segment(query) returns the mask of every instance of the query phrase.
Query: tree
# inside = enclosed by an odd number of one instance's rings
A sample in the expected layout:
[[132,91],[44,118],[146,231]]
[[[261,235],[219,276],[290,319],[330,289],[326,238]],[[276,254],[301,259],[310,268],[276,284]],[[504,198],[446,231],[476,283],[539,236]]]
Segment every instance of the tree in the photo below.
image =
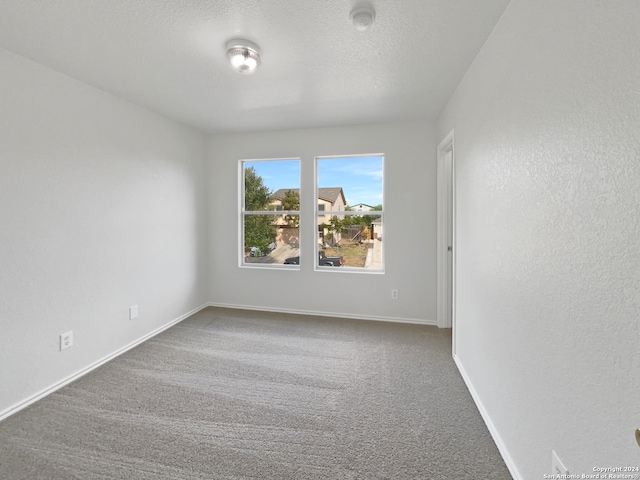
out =
[[[376,219],[380,217],[377,215],[368,215],[366,214],[361,216],[356,217],[357,221],[353,222],[364,227],[367,227]],[[378,205],[373,207],[372,207],[370,211],[382,211],[382,205]]]
[[[275,215],[256,215],[246,214],[244,217],[244,240],[245,250],[254,247],[259,248],[261,252],[268,252],[269,246],[275,239],[276,235],[276,227],[274,223]],[[267,210],[272,193],[270,189],[264,185],[262,177],[257,174],[254,167],[245,168],[245,185],[245,212],[265,211]]]
[[362,241],[366,241],[370,239],[370,230],[368,226],[366,225],[361,225],[361,233],[360,240]]
[[342,230],[346,227],[348,222],[347,218],[343,219],[339,219],[336,215],[333,215],[330,220],[327,228],[329,232],[328,236],[331,243],[337,243],[337,234],[342,232]]
[[272,193],[268,187],[264,185],[262,177],[257,174],[254,167],[252,166],[245,169],[245,211],[257,211],[266,210],[270,200]]
[[[287,190],[282,201],[282,209],[286,211],[300,211],[300,197],[299,192],[291,190]],[[289,226],[294,227],[299,227],[299,215],[285,215],[285,220]]]

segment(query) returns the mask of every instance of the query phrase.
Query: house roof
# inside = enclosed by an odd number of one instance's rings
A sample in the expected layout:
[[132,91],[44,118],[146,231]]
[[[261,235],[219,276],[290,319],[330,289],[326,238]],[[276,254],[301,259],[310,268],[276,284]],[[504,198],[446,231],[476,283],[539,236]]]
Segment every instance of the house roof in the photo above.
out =
[[339,196],[341,196],[344,204],[346,204],[346,202],[343,190],[341,187],[334,187],[332,188],[318,188],[318,198],[335,204]]
[[[338,198],[342,196],[343,203],[347,204],[345,198],[342,187],[330,187],[326,188],[318,188],[318,198],[322,200],[330,202],[331,204],[335,204]],[[282,200],[285,196],[286,192],[291,191],[299,193],[299,188],[284,188],[276,191],[272,196],[273,199]]]
[[271,197],[274,199],[281,200],[285,198],[286,192],[290,191],[294,192],[299,193],[299,188],[283,188],[285,189],[280,189],[273,193]]

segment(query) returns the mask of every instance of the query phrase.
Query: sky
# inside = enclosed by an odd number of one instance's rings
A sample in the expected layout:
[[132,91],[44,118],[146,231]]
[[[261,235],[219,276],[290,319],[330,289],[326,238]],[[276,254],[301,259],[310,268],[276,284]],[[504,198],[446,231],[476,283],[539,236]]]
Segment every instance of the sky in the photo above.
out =
[[[348,205],[353,206],[359,203],[375,206],[382,204],[383,156],[368,156],[364,157],[334,157],[317,159],[318,188],[337,187],[342,187]],[[244,161],[245,168],[253,166],[265,185],[274,192],[282,188],[300,188],[300,160],[285,160],[273,161]]]

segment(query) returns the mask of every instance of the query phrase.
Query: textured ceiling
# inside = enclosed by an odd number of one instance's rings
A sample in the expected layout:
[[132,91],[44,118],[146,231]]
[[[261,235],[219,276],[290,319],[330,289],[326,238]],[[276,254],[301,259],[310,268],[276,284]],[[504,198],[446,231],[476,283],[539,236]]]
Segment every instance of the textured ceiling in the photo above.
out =
[[[436,118],[508,4],[508,0],[367,0],[376,10],[375,26],[364,32],[355,31],[348,17],[356,2],[340,0],[51,0],[4,0],[0,2],[0,46],[77,79],[206,132],[250,131],[387,122]],[[256,42],[262,49],[263,66],[252,76],[237,75],[226,63],[224,47],[227,40],[240,36]]]

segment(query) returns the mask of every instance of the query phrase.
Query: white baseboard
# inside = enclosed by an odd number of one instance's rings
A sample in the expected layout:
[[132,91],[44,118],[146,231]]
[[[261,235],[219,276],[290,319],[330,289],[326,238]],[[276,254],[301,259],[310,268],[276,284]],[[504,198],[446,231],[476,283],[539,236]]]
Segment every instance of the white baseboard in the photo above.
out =
[[453,358],[462,377],[480,413],[498,449],[502,457],[514,480],[523,480],[524,478],[520,473],[515,464],[507,448],[497,430],[472,383],[458,356],[454,354]]
[[95,362],[54,384],[50,386],[7,409],[0,412],[0,421],[16,413],[37,401],[47,396],[68,384],[78,379],[102,365],[155,336],[208,306],[207,303],[191,311],[186,313],[129,344]]
[[252,306],[233,304],[213,303],[209,303],[208,306],[226,308],[246,310],[262,311],[302,315],[311,315],[338,318],[342,318],[362,320],[391,322],[398,323],[416,324],[436,326],[438,322],[430,320],[417,319],[400,317],[394,317],[363,315],[358,315],[342,313],[334,313],[322,311],[302,310],[277,308],[258,306]]

